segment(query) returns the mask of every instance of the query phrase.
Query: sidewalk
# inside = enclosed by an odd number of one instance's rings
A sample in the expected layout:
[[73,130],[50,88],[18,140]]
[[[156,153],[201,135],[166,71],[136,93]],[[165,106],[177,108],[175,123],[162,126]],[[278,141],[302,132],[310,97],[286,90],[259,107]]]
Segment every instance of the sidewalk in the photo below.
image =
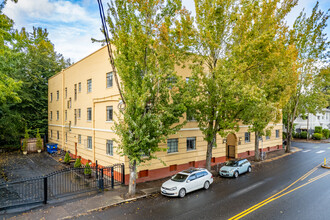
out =
[[[58,219],[68,219],[76,217],[85,215],[91,212],[105,209],[111,206],[118,205],[118,204],[131,202],[137,199],[143,198],[153,194],[159,192],[162,184],[167,178],[159,180],[137,184],[137,193],[135,197],[130,199],[125,198],[125,194],[126,194],[128,190],[128,186],[117,186],[113,189],[107,190],[102,193],[96,193],[98,192],[91,193],[90,192],[88,196],[84,195],[78,199],[71,199],[71,201],[66,200],[60,201],[51,201],[51,203],[44,205],[40,204],[38,207],[26,212],[17,214],[18,212],[22,212],[22,207],[15,210],[8,210],[5,214],[0,212],[0,219],[47,219],[53,220]],[[289,155],[300,150],[300,149],[293,147],[291,153],[287,154],[277,155],[275,154],[270,158],[261,162],[257,162],[253,163],[253,166],[258,165],[262,163],[272,161]]]

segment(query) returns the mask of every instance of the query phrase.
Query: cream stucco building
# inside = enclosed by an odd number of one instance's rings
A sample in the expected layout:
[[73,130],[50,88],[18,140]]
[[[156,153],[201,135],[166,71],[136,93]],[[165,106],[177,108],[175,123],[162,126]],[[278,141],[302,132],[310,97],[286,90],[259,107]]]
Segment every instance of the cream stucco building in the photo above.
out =
[[[106,166],[124,162],[127,175],[128,172],[128,159],[119,155],[116,149],[117,144],[111,140],[117,137],[113,131],[113,121],[117,120],[118,107],[120,96],[113,77],[106,46],[102,48],[53,76],[49,80],[48,96],[49,100],[48,109],[49,117],[48,122],[49,142],[57,143],[59,148],[69,152],[74,156],[81,156],[83,163],[90,161],[94,164],[97,160],[99,165]],[[165,177],[192,166],[201,167],[205,166],[206,149],[207,145],[195,121],[189,121],[177,134],[173,135],[161,146],[170,150],[157,153],[158,157],[165,162],[166,166],[158,160],[153,160],[139,166],[138,182],[146,181]],[[226,161],[229,158],[247,157],[254,155],[254,134],[248,132],[248,125],[241,125],[238,133],[229,135],[225,138],[217,137],[217,147],[213,149],[212,164]],[[264,152],[282,148],[282,124],[273,124],[272,136],[263,138],[263,146]],[[179,69],[177,74],[185,78],[190,76],[190,69]]]

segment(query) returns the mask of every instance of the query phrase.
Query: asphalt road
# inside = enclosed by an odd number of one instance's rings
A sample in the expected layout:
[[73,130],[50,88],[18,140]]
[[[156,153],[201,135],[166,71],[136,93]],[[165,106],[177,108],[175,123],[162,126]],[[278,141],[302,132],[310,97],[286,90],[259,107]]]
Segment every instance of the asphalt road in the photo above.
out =
[[324,157],[330,158],[330,144],[293,143],[293,145],[302,149],[301,151],[277,160],[265,163],[260,166],[255,167],[252,173],[241,175],[238,179],[228,178],[217,178],[214,184],[212,184],[209,190],[200,190],[186,195],[186,197],[181,199],[177,198],[168,198],[158,194],[152,197],[121,205],[80,217],[80,219],[241,219],[300,219],[330,219],[330,170],[320,168],[319,164],[323,161]]

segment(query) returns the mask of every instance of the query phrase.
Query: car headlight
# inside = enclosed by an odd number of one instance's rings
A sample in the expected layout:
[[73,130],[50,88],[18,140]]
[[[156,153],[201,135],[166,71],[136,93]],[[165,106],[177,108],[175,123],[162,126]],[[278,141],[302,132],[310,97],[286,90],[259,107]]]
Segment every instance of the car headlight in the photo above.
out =
[[177,189],[177,187],[173,187],[168,190],[173,191]]
[[233,169],[228,172],[232,173],[236,170],[234,169]]

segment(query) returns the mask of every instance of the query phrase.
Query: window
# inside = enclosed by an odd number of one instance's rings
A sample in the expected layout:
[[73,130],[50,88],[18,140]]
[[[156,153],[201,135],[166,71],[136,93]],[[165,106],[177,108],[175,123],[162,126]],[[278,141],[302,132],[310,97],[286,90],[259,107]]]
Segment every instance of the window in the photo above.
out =
[[67,121],[67,110],[65,110],[65,121]]
[[106,87],[108,88],[113,86],[113,73],[111,72],[109,73],[107,73],[106,76],[106,84],[107,82]]
[[167,142],[168,151],[167,152],[169,153],[178,152],[178,139],[168,139]]
[[57,120],[59,120],[59,111],[57,111]]
[[81,136],[82,135],[78,134],[78,143],[81,144]]
[[279,138],[280,137],[279,130],[276,130],[276,138]]
[[80,120],[81,116],[81,109],[78,109],[78,117]]
[[65,89],[65,100],[67,97],[67,86]]
[[50,111],[50,120],[52,120],[52,111]]
[[74,100],[77,100],[77,84],[74,84]]
[[51,129],[50,132],[50,137],[53,138],[53,133]]
[[77,122],[77,109],[74,109],[74,123],[76,126]]
[[269,140],[270,138],[270,136],[266,136],[266,140]]
[[168,84],[168,88],[171,89],[173,86],[174,85],[176,84],[177,80],[173,75],[171,78],[170,76],[167,80]]
[[245,132],[245,143],[249,143],[250,141],[250,132]]
[[72,105],[71,98],[70,96],[69,103],[69,107],[71,110]]
[[87,141],[87,147],[88,149],[92,149],[92,137],[90,136],[88,136]]
[[57,140],[59,140],[59,131],[57,131]]
[[81,82],[79,82],[78,85],[78,90],[80,94],[81,91]]
[[92,108],[87,108],[87,119],[88,121],[92,120]]
[[189,108],[187,108],[187,112],[186,113],[187,117],[187,121],[195,121],[195,118],[194,118],[192,110]]
[[187,138],[187,151],[194,150],[196,149],[196,137],[191,137]]
[[112,156],[113,156],[113,141],[111,140],[107,140],[106,147],[106,154]]
[[59,89],[57,92],[57,100],[59,100]]
[[88,79],[90,80],[87,80],[87,93],[93,92],[92,91],[92,79]]
[[53,98],[53,94],[51,92],[50,94],[50,102],[52,102]]
[[106,112],[107,116],[106,121],[112,121],[113,119],[113,107],[111,106],[107,106],[106,108]]
[[317,119],[320,120],[320,116],[317,116]]
[[67,131],[65,134],[65,141],[67,144]]

